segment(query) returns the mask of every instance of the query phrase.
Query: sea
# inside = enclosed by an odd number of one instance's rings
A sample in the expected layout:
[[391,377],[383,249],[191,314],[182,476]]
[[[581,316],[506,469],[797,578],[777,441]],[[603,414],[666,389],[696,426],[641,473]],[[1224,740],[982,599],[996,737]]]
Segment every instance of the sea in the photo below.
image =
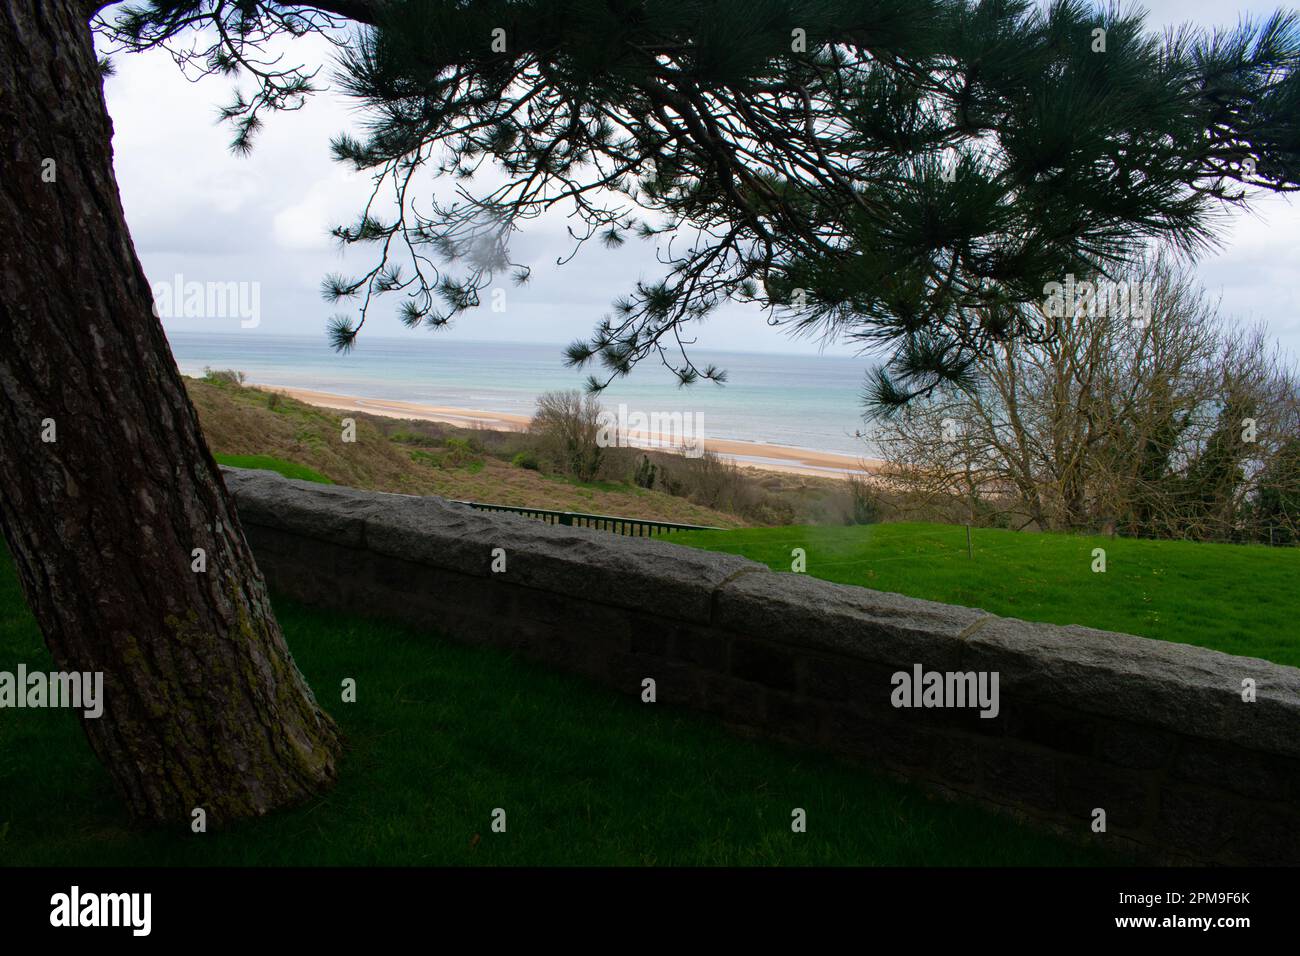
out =
[[[589,372],[564,366],[562,345],[461,341],[412,332],[409,337],[364,337],[350,354],[334,353],[323,335],[293,336],[241,333],[202,333],[168,329],[167,336],[182,374],[199,376],[208,368],[241,370],[252,383],[311,389],[338,394],[529,416],[543,392],[582,388]],[[622,403],[633,413],[694,416],[707,439],[730,439],[874,458],[874,450],[862,436],[862,389],[873,360],[833,355],[794,355],[700,350],[689,354],[699,368],[711,362],[729,373],[723,386],[703,381],[683,388],[655,358],[648,358],[598,396],[603,407],[615,414]]]

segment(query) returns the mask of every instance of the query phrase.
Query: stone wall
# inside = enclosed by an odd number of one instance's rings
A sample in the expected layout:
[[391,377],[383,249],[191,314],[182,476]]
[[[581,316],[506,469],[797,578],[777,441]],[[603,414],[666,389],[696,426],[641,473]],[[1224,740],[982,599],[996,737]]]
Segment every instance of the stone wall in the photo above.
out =
[[[1096,630],[1032,623],[771,570],[747,559],[468,508],[436,499],[381,494],[287,480],[273,473],[225,469],[245,533],[273,589],[314,605],[393,617],[461,641],[498,646],[640,696],[646,677],[656,681],[657,704],[692,708],[771,737],[846,754],[941,790],[1010,810],[1070,834],[1135,849],[1147,858],[1168,862],[1300,863],[1300,670],[1214,651]],[[984,718],[973,708],[895,708],[894,674],[926,671],[998,674],[998,713]],[[1091,833],[1096,809],[1105,810],[1106,833]],[[505,571],[492,571],[495,548],[504,550]],[[1242,699],[1252,680],[1257,700]]]

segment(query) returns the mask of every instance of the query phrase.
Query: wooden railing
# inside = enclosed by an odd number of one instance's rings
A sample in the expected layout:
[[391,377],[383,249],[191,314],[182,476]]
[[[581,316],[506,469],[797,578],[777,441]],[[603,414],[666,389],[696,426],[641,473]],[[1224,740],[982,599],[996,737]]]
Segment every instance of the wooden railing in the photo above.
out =
[[712,530],[726,530],[712,526],[706,526],[624,517],[492,504],[469,501],[455,501],[479,510],[512,513],[558,525],[592,528],[630,536],[656,536],[679,531]]

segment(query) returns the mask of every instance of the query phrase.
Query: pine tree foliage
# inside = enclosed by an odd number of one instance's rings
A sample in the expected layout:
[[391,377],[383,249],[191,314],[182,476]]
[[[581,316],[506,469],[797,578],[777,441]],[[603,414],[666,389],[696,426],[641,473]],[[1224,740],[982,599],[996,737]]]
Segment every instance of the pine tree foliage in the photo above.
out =
[[[265,63],[255,52],[277,33],[323,32],[339,44],[339,84],[364,107],[365,131],[335,138],[335,158],[375,177],[371,207],[335,235],[341,244],[374,247],[373,267],[361,275],[326,279],[326,298],[354,303],[355,314],[330,321],[335,347],[352,348],[377,296],[401,294],[400,318],[409,326],[441,327],[475,306],[502,275],[526,282],[529,268],[509,255],[513,234],[547,212],[568,214],[574,254],[589,240],[616,247],[632,237],[655,243],[664,274],[619,298],[589,338],[568,348],[565,361],[594,370],[589,385],[597,390],[654,356],[686,383],[724,378],[720,369],[696,367],[688,351],[695,327],[727,300],[752,300],[795,334],[832,336],[887,355],[890,361],[867,386],[867,404],[882,412],[970,375],[974,360],[1008,337],[1047,337],[1034,308],[1046,283],[1073,274],[1113,274],[1155,241],[1193,256],[1215,243],[1216,215],[1260,193],[1300,187],[1300,31],[1296,15],[1280,13],[1224,31],[1151,33],[1138,13],[1063,0],[1044,7],[1026,0],[340,0],[312,4],[155,0],[122,13],[105,31],[129,49],[191,41],[189,62],[212,72],[250,74],[258,90],[230,104],[236,149],[247,149],[265,111],[293,107],[314,88],[315,72]],[[438,200],[430,183],[455,180],[455,198]]]

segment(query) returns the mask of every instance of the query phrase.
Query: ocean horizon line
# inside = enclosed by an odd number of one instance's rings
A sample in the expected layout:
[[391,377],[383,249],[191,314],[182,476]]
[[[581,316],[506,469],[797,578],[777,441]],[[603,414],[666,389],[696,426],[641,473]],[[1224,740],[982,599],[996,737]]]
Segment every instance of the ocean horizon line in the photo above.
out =
[[[868,360],[867,353],[863,352],[843,354],[820,352],[798,352],[698,346],[693,348],[699,352],[714,354],[728,354],[805,359]],[[494,346],[520,346],[546,348],[554,348],[561,351],[567,348],[572,342],[542,341],[538,340],[449,338],[449,342],[456,344]],[[205,330],[168,328],[164,325],[164,332],[169,336],[174,332],[183,335],[219,337],[247,341],[250,330],[209,331]],[[364,333],[358,340],[379,341],[390,343],[407,343],[420,334],[418,330],[409,332],[410,338],[402,334]],[[313,333],[256,332],[256,336],[261,339],[307,340],[317,338]],[[321,332],[319,338],[322,343],[328,344],[327,335]],[[427,336],[424,341],[431,341]]]

